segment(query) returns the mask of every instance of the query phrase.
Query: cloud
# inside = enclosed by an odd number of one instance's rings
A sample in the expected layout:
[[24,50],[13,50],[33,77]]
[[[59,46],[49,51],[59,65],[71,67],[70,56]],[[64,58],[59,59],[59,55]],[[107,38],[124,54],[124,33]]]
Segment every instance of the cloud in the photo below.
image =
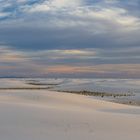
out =
[[[62,75],[67,76],[77,75],[85,77],[90,75],[90,77],[94,76],[98,76],[100,75],[104,77],[108,76],[111,77],[115,77],[117,74],[117,77],[122,77],[122,76],[126,77],[130,76],[135,77],[139,76],[139,67],[140,69],[139,61],[139,57],[137,53],[139,49],[139,47],[129,48],[125,53],[125,50],[120,50],[118,49],[114,50],[92,49],[88,48],[84,49],[80,49],[60,50],[49,50],[27,51],[23,51],[15,49],[5,46],[1,46],[0,49],[0,74],[5,75],[19,76],[34,77],[38,76],[49,77],[49,76],[53,77],[58,76],[58,77]],[[126,61],[124,60],[128,60],[130,52],[133,52],[131,56],[131,61]],[[136,54],[138,59],[136,61]],[[133,63],[130,62],[133,61]]]
[[35,6],[27,7],[29,8],[25,10],[28,10],[28,12],[43,12],[54,11],[58,10],[62,9],[61,10],[66,8],[70,9],[68,8],[73,8],[81,5],[82,1],[83,0],[60,0],[62,1],[58,0],[51,0],[47,1],[42,2],[44,3],[33,5]]
[[[115,47],[136,46],[140,45],[139,37],[140,25],[140,20],[138,16],[134,14],[130,14],[129,8],[124,6],[124,2],[118,1],[114,3],[105,1],[95,2],[90,2],[82,0],[78,0],[74,1],[66,0],[60,1],[58,0],[48,1],[35,1],[32,4],[31,1],[26,2],[28,1],[6,2],[11,4],[11,8],[4,13],[9,12],[11,16],[7,19],[0,21],[0,41],[4,41],[8,44],[17,47],[26,49],[28,48],[45,49],[49,48],[60,49],[66,48],[64,49],[83,48],[95,48]],[[136,11],[135,9],[132,10]]]
[[14,63],[18,62],[22,62],[24,60],[22,59],[24,56],[22,53],[22,52],[17,51],[13,49],[13,51],[10,47],[4,46],[0,46],[0,62],[6,63],[7,62],[14,62]]
[[11,68],[13,74],[15,70],[21,76],[23,71],[29,75],[33,70],[34,75],[38,75],[39,73],[48,75],[52,72],[59,74],[61,73],[70,74],[70,71],[77,74],[80,73],[84,73],[84,75],[88,75],[88,73],[94,75],[102,74],[110,76],[115,75],[119,76],[129,74],[133,76],[140,74],[138,73],[140,58],[140,42],[139,38],[140,34],[140,11],[139,13],[140,4],[139,0],[130,1],[124,0],[125,1],[117,0],[94,0],[96,1],[88,0],[23,0],[0,0],[0,41],[3,46],[0,46],[0,67],[4,70],[9,68],[9,74]]

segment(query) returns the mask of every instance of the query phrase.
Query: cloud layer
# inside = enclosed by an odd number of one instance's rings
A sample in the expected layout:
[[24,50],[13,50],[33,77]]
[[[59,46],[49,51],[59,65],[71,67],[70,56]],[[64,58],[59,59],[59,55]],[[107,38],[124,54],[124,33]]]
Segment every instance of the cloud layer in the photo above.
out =
[[139,67],[140,63],[140,38],[139,40],[140,32],[140,0],[129,1],[125,0],[124,1],[118,0],[60,0],[7,0],[0,0],[0,67],[0,71],[1,75],[28,75],[26,76],[55,75],[71,75],[85,76],[112,77],[140,77]]

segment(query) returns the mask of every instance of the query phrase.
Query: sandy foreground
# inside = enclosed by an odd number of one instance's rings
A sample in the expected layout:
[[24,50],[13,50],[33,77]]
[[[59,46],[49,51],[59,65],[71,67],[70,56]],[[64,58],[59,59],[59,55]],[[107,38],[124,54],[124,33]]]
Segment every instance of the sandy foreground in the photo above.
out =
[[49,91],[41,90],[22,90],[2,91],[1,89],[0,94],[0,140],[140,140],[140,107],[136,107],[132,106],[122,105],[94,99],[87,96],[78,95],[74,94]]

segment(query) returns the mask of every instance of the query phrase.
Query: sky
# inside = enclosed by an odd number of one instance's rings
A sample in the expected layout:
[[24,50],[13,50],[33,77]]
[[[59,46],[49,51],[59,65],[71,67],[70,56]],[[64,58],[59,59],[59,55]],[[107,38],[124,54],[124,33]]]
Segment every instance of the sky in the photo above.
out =
[[57,77],[92,78],[140,78],[140,0],[0,0],[0,77]]

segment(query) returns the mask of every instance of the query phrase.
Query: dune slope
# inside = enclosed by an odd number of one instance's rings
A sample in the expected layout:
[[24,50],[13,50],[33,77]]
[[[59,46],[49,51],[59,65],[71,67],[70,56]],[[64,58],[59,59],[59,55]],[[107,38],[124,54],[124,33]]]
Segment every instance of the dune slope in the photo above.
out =
[[140,139],[140,107],[135,107],[107,102],[89,98],[88,96],[84,96],[67,93],[60,93],[42,90],[20,90],[16,91],[0,91],[0,140],[46,140],[44,139],[52,140],[94,140],[125,140]]

